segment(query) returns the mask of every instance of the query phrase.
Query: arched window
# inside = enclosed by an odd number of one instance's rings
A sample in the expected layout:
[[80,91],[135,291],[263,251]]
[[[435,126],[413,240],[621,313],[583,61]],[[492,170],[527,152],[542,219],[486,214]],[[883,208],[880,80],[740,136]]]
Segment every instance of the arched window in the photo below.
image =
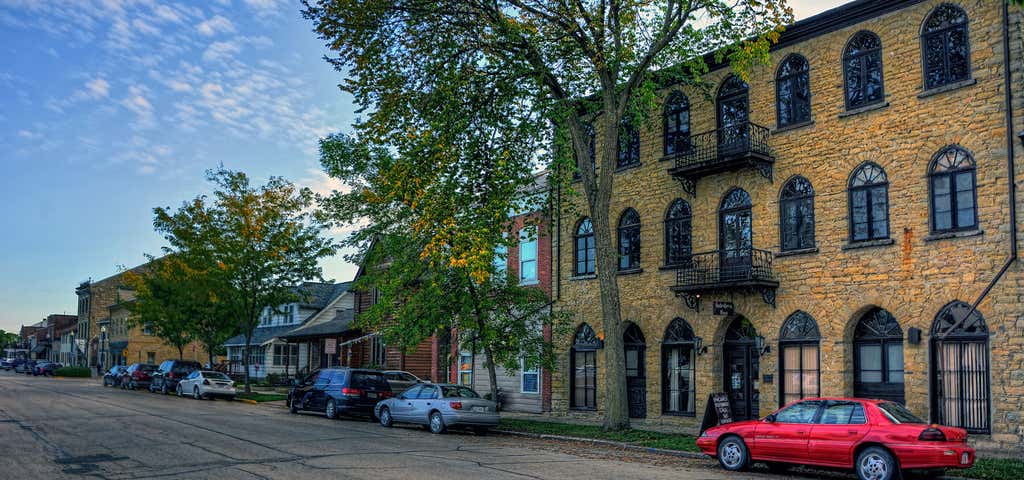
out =
[[729,280],[741,278],[748,278],[752,265],[752,227],[751,198],[747,192],[739,188],[732,188],[723,199],[719,211],[719,258],[720,280]]
[[843,59],[845,86],[845,95],[846,109],[851,110],[883,101],[884,97],[882,57],[882,45],[878,35],[868,31],[860,31],[851,38],[845,49]]
[[591,221],[587,216],[578,222],[574,237],[575,276],[595,274],[595,265],[596,261],[595,248],[595,240],[593,226]]
[[776,75],[777,113],[777,126],[782,127],[810,121],[811,117],[809,77],[809,64],[803,56],[796,54],[791,54],[785,58],[780,65]]
[[663,413],[679,415],[695,415],[696,382],[695,377],[695,335],[690,325],[683,318],[675,318],[666,329],[662,345],[662,370],[665,377],[662,386],[663,404]]
[[646,379],[645,356],[646,345],[645,338],[639,326],[634,323],[630,322],[624,332],[623,336],[625,360],[625,371],[627,387],[627,396],[630,418],[646,418]]
[[640,268],[640,217],[634,209],[629,208],[621,215],[618,225],[619,257],[619,270],[628,270]]
[[930,89],[969,79],[971,75],[968,32],[968,18],[966,12],[960,7],[949,4],[942,4],[933,10],[931,14],[926,18],[922,28],[922,49],[925,89]]
[[718,155],[722,156],[740,152],[749,148],[749,89],[747,83],[735,75],[730,75],[723,82],[718,92],[717,99]]
[[676,199],[670,205],[665,218],[665,266],[683,266],[689,263],[692,253],[692,220],[691,209],[688,203],[681,199]]
[[577,329],[571,349],[570,368],[572,375],[570,379],[571,408],[576,409],[591,410],[596,409],[596,374],[597,370],[596,361],[596,353],[603,343],[598,339],[593,330],[588,324],[583,323]]
[[988,343],[989,335],[985,321],[977,310],[972,311],[971,305],[961,301],[954,301],[944,307],[937,315],[932,326],[931,345],[932,369],[932,405],[933,419],[936,423],[964,428],[973,433],[987,434],[990,430],[989,348]]
[[956,146],[949,146],[938,153],[933,159],[929,169],[932,219],[932,231],[937,233],[964,230],[976,229],[978,225],[976,210],[976,177],[975,162],[972,156],[964,149]]
[[782,327],[779,338],[780,360],[780,403],[784,404],[804,398],[820,396],[820,364],[819,349],[820,335],[816,320],[805,312],[797,310],[787,318]]
[[903,332],[895,318],[886,310],[876,307],[863,314],[854,331],[854,374],[855,378],[854,389],[855,397],[866,398],[876,398],[905,403],[904,388]]
[[815,244],[814,199],[814,190],[810,182],[805,178],[799,175],[793,177],[783,185],[780,196],[780,217],[781,251],[789,251],[813,248]]
[[889,238],[888,193],[888,182],[886,173],[880,166],[872,162],[866,162],[856,169],[850,179],[849,186],[850,231],[851,241],[862,241]]
[[664,107],[664,155],[668,156],[688,151],[690,147],[690,107],[688,99],[682,92],[674,91],[669,96]]
[[639,131],[635,124],[634,119],[627,113],[621,120],[619,129],[618,146],[617,168],[623,168],[639,164],[640,160],[640,142]]

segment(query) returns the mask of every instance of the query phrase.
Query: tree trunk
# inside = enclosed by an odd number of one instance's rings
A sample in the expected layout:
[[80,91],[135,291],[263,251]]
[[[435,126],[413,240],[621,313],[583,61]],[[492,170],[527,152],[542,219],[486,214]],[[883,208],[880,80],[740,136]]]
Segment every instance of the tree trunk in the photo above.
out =
[[183,354],[184,346],[182,345],[176,346],[179,353],[179,360],[183,360]]
[[494,357],[492,348],[488,345],[484,345],[484,350],[487,364],[487,368],[490,386],[491,399],[497,404],[499,400],[498,391],[496,369],[494,362]]
[[244,388],[244,393],[251,393],[250,379],[249,374],[249,357],[250,343],[252,335],[252,330],[247,330],[245,334],[245,345],[243,351]]

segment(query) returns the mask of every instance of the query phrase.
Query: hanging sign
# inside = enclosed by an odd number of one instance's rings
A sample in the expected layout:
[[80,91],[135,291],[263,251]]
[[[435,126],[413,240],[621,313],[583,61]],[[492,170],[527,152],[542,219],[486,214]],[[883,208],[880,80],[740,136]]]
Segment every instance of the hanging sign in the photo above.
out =
[[734,305],[732,302],[718,301],[713,301],[713,315],[726,316],[734,314]]

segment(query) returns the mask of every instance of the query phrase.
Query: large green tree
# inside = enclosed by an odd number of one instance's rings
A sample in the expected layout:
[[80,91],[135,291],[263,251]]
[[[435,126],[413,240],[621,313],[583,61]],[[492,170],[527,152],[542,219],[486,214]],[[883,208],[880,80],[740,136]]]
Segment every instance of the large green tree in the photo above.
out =
[[139,272],[129,271],[124,274],[125,284],[134,290],[135,299],[127,304],[130,313],[129,324],[134,327],[148,328],[153,334],[178,351],[179,359],[183,358],[184,347],[194,339],[192,324],[196,315],[195,294],[184,271],[184,266],[180,259],[172,256],[167,256],[162,258],[150,258],[147,268]]
[[[264,310],[298,300],[294,287],[304,281],[323,278],[318,260],[334,253],[338,247],[333,241],[324,237],[324,226],[314,213],[314,194],[308,189],[301,189],[281,177],[271,177],[263,186],[253,186],[247,174],[221,168],[208,172],[208,180],[216,187],[212,197],[199,196],[173,211],[168,207],[155,209],[154,227],[170,243],[166,253],[179,255],[193,263],[189,267],[202,272],[201,292],[216,303],[212,314],[199,317],[194,330],[200,334],[207,329],[220,333],[223,321],[244,335],[246,344],[243,360],[245,371],[245,391],[250,393],[249,370],[249,344]],[[216,324],[204,326],[203,321]]]
[[0,329],[0,349],[6,348],[12,346],[20,341],[20,337],[17,333],[9,332]]
[[[620,429],[629,425],[624,372],[623,326],[616,274],[617,255],[612,237],[610,206],[621,118],[628,116],[639,118],[651,109],[657,89],[671,83],[699,83],[708,69],[703,55],[716,51],[716,60],[728,60],[742,76],[753,62],[767,59],[768,48],[792,17],[783,0],[579,0],[304,0],[306,15],[336,55],[328,59],[347,76],[342,85],[366,111],[384,110],[400,104],[453,65],[474,65],[495,84],[512,82],[530,91],[518,101],[556,124],[566,143],[552,146],[555,152],[566,152],[555,165],[562,172],[578,167],[584,202],[594,226],[603,331],[605,335],[605,429]],[[597,131],[595,164],[588,131],[589,123]],[[529,162],[531,157],[519,157],[508,161]]]

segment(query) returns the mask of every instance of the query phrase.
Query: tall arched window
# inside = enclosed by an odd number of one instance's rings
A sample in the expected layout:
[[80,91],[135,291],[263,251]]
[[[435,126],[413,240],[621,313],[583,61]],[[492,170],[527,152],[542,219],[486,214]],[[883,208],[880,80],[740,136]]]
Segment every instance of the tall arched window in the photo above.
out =
[[688,203],[681,199],[676,199],[670,205],[665,218],[665,266],[682,266],[689,263],[692,253],[692,218],[691,209]]
[[887,310],[875,307],[864,314],[859,321],[854,331],[854,392],[856,397],[865,398],[876,398],[905,403],[904,388],[903,332],[897,321]]
[[866,162],[856,169],[850,179],[849,185],[850,233],[851,241],[862,241],[889,238],[888,191],[888,182],[886,173],[880,166],[872,162]]
[[629,208],[621,215],[618,225],[619,257],[619,270],[628,270],[640,268],[640,253],[641,249],[640,230],[640,217],[634,209]]
[[851,38],[846,47],[843,58],[846,109],[851,110],[883,101],[884,95],[882,57],[882,45],[878,35],[868,31],[860,31]]
[[990,430],[989,348],[988,343],[989,335],[985,321],[977,310],[972,311],[971,305],[961,301],[954,301],[944,307],[935,318],[932,328],[931,343],[932,374],[932,404],[933,420],[937,423],[964,428],[973,433],[987,434]]
[[749,146],[749,87],[741,78],[735,75],[730,75],[723,82],[718,92],[717,99],[718,155],[727,155],[746,150]]
[[796,311],[787,318],[782,327],[779,338],[780,360],[780,403],[784,404],[804,398],[820,396],[820,365],[819,350],[820,334],[816,321],[806,312]]
[[968,18],[966,12],[960,7],[950,4],[942,4],[933,10],[925,20],[922,29],[922,49],[925,89],[935,88],[969,79],[971,75],[968,32]]
[[570,369],[572,373],[570,384],[571,408],[576,409],[591,410],[596,409],[596,374],[597,370],[596,361],[596,353],[602,344],[588,324],[584,323],[577,328],[570,354]]
[[695,335],[690,325],[683,318],[675,318],[667,327],[662,344],[662,372],[665,377],[662,386],[663,404],[663,413],[679,415],[695,415],[696,386],[695,373]]
[[780,217],[781,251],[789,251],[813,248],[815,244],[814,203],[814,190],[810,182],[804,177],[797,175],[788,180],[783,186],[780,195]]
[[623,168],[639,164],[640,162],[640,142],[639,131],[635,124],[634,119],[627,113],[621,120],[619,129],[618,146],[617,168]]
[[777,113],[777,126],[782,127],[810,121],[811,117],[809,78],[809,66],[807,61],[802,55],[792,54],[785,58],[780,65],[776,75]]
[[932,218],[932,232],[943,232],[976,229],[978,225],[976,210],[976,177],[975,162],[972,156],[964,149],[956,146],[948,146],[933,157],[929,170]]
[[575,275],[583,275],[594,274],[596,261],[594,232],[592,222],[587,216],[578,222],[574,237],[574,241]]
[[668,97],[664,107],[664,155],[668,156],[688,151],[690,147],[690,105],[687,97],[681,91],[673,91]]
[[738,188],[732,188],[723,199],[719,211],[719,258],[720,280],[729,280],[749,277],[752,264],[752,225],[751,198],[745,190]]

